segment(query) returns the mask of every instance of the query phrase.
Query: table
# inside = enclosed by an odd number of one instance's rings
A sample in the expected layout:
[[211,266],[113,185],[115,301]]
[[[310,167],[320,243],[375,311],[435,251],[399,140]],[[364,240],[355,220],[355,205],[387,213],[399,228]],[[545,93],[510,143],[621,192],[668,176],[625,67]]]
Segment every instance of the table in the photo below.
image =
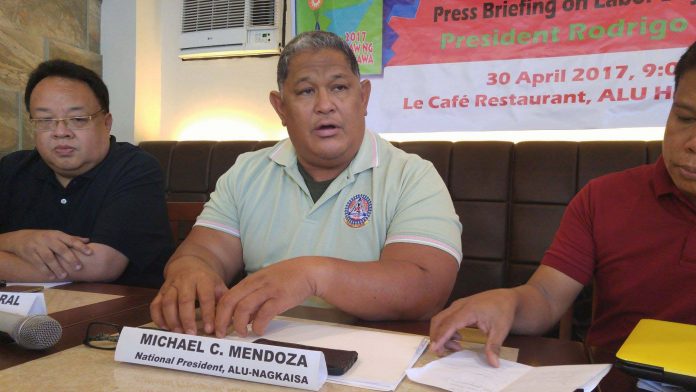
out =
[[81,344],[88,324],[93,321],[113,322],[121,325],[138,326],[150,322],[149,311],[149,304],[157,293],[156,289],[132,287],[102,283],[73,283],[63,286],[58,286],[49,290],[65,290],[116,295],[121,296],[111,300],[49,314],[63,326],[63,334],[58,344],[47,350],[39,351],[25,350],[7,340],[0,341],[0,370],[58,352]]
[[[627,374],[616,368],[612,368],[609,373],[602,381],[600,385],[601,392],[620,391],[632,392],[635,391],[643,391],[642,389],[638,389],[636,385],[637,379]],[[595,347],[588,347],[588,356],[593,363],[613,363],[615,360],[615,352]]]
[[[539,337],[521,336],[509,336],[503,344],[506,346],[520,349],[518,361],[525,364],[536,366],[582,364],[588,363],[588,356],[582,343],[573,341]],[[300,307],[286,311],[283,315],[292,317],[360,326],[377,329],[425,335],[429,335],[429,321],[369,321],[361,320],[333,309],[309,308]]]
[[[527,336],[515,336],[511,335],[504,341],[504,346],[511,347],[519,349],[518,362],[534,366],[570,365],[575,364],[598,363],[613,363],[615,359],[614,352],[585,346],[580,342],[541,337]],[[424,335],[429,335],[429,321],[383,321],[377,322],[360,320],[347,314],[328,309],[306,308],[296,308],[288,311],[284,315],[300,318],[362,326],[371,328]],[[630,392],[639,391],[636,387],[636,379],[613,367],[609,374],[603,379],[598,388],[599,392]]]
[[[63,325],[63,336],[57,345],[47,351],[33,351],[25,350],[6,342],[0,342],[0,370],[63,351],[81,344],[87,325],[93,321],[103,321],[130,326],[139,326],[150,322],[149,304],[156,294],[158,290],[97,283],[77,283],[52,289],[119,295],[122,297],[102,302],[50,314]],[[593,361],[597,363],[613,363],[613,353],[595,349],[588,350],[579,342],[540,337],[518,336],[509,336],[504,343],[505,346],[519,349],[518,361],[529,365],[540,366],[574,364],[583,364]],[[286,316],[393,331],[428,335],[429,321],[383,321],[377,322],[361,320],[333,309],[299,307],[282,314]],[[635,391],[635,379],[624,374],[617,370],[612,370],[599,387],[601,392],[624,392]],[[147,374],[148,367],[144,367],[141,371]]]

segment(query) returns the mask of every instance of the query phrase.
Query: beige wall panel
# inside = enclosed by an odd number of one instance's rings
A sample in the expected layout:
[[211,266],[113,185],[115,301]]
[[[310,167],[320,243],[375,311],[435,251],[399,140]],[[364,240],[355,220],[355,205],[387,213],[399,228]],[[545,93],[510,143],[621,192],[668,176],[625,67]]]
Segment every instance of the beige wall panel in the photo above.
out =
[[19,142],[17,133],[18,119],[18,114],[17,95],[14,91],[0,90],[0,152],[7,153],[18,149]]
[[48,46],[48,59],[65,59],[84,66],[92,70],[101,75],[102,71],[102,56],[98,54],[67,45],[49,39]]
[[[35,146],[34,134],[31,125],[29,121],[29,116],[24,109],[21,115],[20,114],[20,119],[22,123],[22,149],[33,149]],[[22,107],[24,107],[23,102],[22,103]]]
[[4,10],[5,17],[18,27],[30,34],[49,37],[75,46],[85,48],[87,35],[86,31],[87,5],[86,0],[60,0],[56,1],[36,0],[0,0],[0,9]]
[[38,65],[43,59],[43,38],[12,28],[0,25],[0,87],[12,90],[23,91],[30,71]]
[[101,34],[100,36],[101,18],[101,0],[88,0],[87,32],[87,49],[92,52],[96,53],[100,53],[100,42]]

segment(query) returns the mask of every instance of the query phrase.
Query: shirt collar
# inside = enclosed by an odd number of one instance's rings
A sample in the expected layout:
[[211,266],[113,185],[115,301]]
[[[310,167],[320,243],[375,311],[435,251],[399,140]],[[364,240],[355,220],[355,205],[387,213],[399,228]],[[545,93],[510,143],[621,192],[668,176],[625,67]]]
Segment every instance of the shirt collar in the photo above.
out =
[[364,134],[363,141],[359,150],[355,157],[349,166],[351,173],[356,174],[369,169],[379,166],[380,158],[378,146],[377,136],[370,131],[366,130]]
[[653,177],[654,189],[656,197],[671,195],[675,195],[679,199],[683,201],[692,208],[695,208],[684,193],[674,183],[668,171],[667,171],[663,156],[661,155],[656,163]]
[[[36,156],[39,161],[37,166],[34,171],[36,178],[40,180],[50,180],[51,178],[58,183],[53,171],[40,156],[40,155],[35,148],[31,154],[36,154]],[[110,135],[110,145],[107,154],[101,162],[87,172],[86,172],[74,178],[80,178],[91,179],[96,177],[99,169],[108,158],[108,157],[114,153],[116,142],[114,135]]]
[[[380,159],[378,145],[377,136],[366,129],[360,148],[348,167],[349,173],[355,174],[378,166]],[[296,151],[289,138],[285,139],[273,147],[269,155],[269,159],[278,164],[287,167],[296,166],[297,158]]]
[[42,180],[44,181],[50,179],[51,177],[56,178],[53,172],[50,168],[41,157],[37,150],[35,148],[32,153],[32,160],[36,158],[37,164],[31,169],[34,175],[38,180]]
[[661,155],[658,159],[654,167],[653,182],[655,194],[658,197],[666,195],[673,194],[677,195],[681,193],[676,186],[672,180],[666,168],[663,156]]
[[674,183],[666,168],[663,156],[661,156],[656,163],[653,178],[653,185],[656,198],[666,197],[672,195],[678,200],[688,207],[692,212],[696,213],[696,206]]
[[96,177],[100,169],[104,164],[104,162],[108,160],[110,156],[114,155],[114,151],[116,146],[116,140],[114,135],[110,135],[109,144],[109,149],[106,156],[94,167],[88,171],[77,177],[89,179]]

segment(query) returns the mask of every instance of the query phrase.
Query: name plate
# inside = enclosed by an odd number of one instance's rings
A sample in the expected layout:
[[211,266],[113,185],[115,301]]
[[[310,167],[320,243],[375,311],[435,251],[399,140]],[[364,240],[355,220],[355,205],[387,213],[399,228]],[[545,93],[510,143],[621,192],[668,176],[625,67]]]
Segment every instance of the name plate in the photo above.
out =
[[149,329],[124,327],[120,335],[115,354],[116,361],[133,363],[256,382],[318,391],[327,379],[327,369],[323,352],[265,345],[207,337],[188,335]]
[[43,293],[30,293],[8,292],[0,292],[0,312],[16,314],[24,316],[37,315],[45,315],[47,312]]

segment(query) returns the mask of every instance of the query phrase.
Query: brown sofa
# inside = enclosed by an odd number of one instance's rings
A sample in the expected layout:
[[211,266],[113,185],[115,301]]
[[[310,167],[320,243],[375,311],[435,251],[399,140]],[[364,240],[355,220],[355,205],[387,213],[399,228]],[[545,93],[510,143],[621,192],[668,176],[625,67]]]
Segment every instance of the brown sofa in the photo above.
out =
[[[525,282],[535,269],[554,235],[566,205],[579,189],[592,178],[611,172],[655,161],[661,153],[661,141],[561,142],[471,142],[417,141],[394,143],[404,151],[417,154],[433,163],[447,185],[463,226],[462,240],[464,257],[449,301],[488,289],[514,286]],[[232,165],[240,153],[270,146],[275,142],[235,141],[151,141],[140,143],[140,147],[151,153],[160,161],[167,179],[166,188],[171,211],[178,214],[177,202],[193,202],[193,217],[214,189],[217,178]],[[186,224],[176,228],[179,239],[186,235],[194,218],[182,216]],[[580,328],[587,320],[588,314],[580,315]]]

